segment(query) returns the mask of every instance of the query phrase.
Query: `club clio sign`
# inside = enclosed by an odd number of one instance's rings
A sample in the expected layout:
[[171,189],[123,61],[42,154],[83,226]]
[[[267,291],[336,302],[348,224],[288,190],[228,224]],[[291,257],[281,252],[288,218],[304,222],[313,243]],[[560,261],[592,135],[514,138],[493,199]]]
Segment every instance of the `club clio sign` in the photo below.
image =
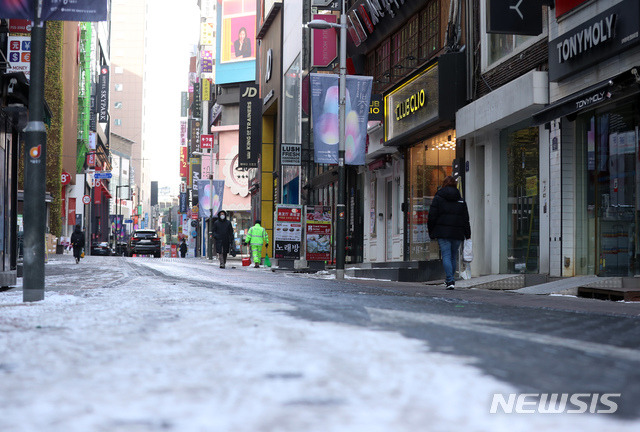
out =
[[564,78],[609,58],[631,47],[640,43],[640,3],[636,0],[625,0],[549,42],[549,81],[558,81]]
[[439,114],[439,94],[438,90],[439,76],[438,64],[435,64],[419,75],[389,93],[384,99],[386,111],[385,118],[385,125],[386,141],[421,126],[438,118]]

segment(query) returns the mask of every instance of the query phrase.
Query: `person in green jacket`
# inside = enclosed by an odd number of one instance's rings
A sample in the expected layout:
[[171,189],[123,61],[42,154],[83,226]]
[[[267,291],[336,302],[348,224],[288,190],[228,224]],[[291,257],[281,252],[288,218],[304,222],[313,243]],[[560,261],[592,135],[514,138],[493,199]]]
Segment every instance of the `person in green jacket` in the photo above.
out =
[[245,244],[249,244],[251,246],[251,250],[254,263],[254,267],[258,268],[260,264],[261,259],[261,255],[263,244],[268,248],[268,242],[269,242],[267,230],[260,226],[261,220],[255,220],[255,225],[249,229],[245,238]]

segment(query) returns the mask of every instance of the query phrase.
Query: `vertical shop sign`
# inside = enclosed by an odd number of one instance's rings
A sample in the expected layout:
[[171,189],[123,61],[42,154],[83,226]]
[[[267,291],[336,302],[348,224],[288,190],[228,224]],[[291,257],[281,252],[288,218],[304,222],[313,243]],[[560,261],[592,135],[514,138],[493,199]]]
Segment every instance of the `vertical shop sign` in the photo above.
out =
[[331,260],[331,242],[332,222],[331,207],[325,206],[306,206],[306,259],[309,261],[327,261]]
[[202,117],[202,108],[201,89],[200,82],[194,82],[193,87],[194,85],[194,92],[193,115],[194,118],[199,119]]
[[188,147],[186,146],[181,146],[180,151],[180,177],[183,178],[187,178],[189,173],[188,160]]
[[98,87],[98,121],[103,123],[108,121],[109,93],[109,67],[105,65],[101,67],[101,71],[99,76]]
[[261,150],[261,120],[262,116],[261,101],[257,85],[253,83],[240,83],[240,93],[239,116],[240,121],[239,138],[239,161],[238,166],[241,168],[256,168],[258,165],[258,160]]
[[189,98],[189,93],[187,92],[182,92],[181,95],[181,117],[186,117],[188,116]]
[[300,259],[300,253],[303,227],[302,220],[302,206],[290,205],[276,205],[276,220],[274,237],[275,245],[274,257],[284,259]]

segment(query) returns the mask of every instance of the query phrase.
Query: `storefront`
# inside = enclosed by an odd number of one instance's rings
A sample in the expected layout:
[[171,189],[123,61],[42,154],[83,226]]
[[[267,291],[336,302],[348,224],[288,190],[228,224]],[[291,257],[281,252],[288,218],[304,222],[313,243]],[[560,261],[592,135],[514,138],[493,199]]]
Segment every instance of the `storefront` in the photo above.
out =
[[[438,242],[432,242],[428,235],[427,225],[428,211],[433,198],[446,175],[454,175],[454,167],[463,153],[456,145],[455,112],[464,102],[464,56],[459,53],[450,53],[439,57],[385,95],[385,146],[394,146],[400,149],[404,157],[403,173],[405,178],[404,198],[402,202],[393,199],[393,176],[390,184],[384,184],[389,196],[383,196],[391,214],[404,215],[404,259],[414,261],[439,260]],[[391,235],[400,232],[399,220],[385,219],[385,235]],[[455,174],[460,177],[462,173],[459,169]]]
[[[550,226],[552,275],[636,276],[640,274],[639,230],[640,214],[640,154],[639,149],[640,131],[640,37],[640,4],[633,0],[624,0],[605,10],[599,9],[594,4],[584,9],[583,13],[557,17],[557,34],[550,34],[549,51],[549,79],[552,83],[552,103],[534,117],[538,124],[548,124],[550,183],[559,185],[551,190],[552,206],[561,223]],[[574,49],[574,42],[586,38],[590,42]]]

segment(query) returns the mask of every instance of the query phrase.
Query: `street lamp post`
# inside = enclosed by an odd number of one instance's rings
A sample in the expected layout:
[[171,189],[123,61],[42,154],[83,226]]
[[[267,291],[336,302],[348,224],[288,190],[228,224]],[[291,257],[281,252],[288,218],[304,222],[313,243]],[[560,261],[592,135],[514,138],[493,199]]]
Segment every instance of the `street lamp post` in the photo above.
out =
[[345,119],[346,97],[346,36],[347,32],[346,11],[346,0],[342,0],[341,5],[340,24],[335,24],[319,19],[315,19],[307,23],[307,27],[314,29],[324,29],[335,28],[339,29],[339,38],[340,42],[339,57],[339,136],[338,159],[338,194],[336,207],[337,215],[336,240],[336,279],[344,279],[345,257],[346,217],[345,191],[346,187],[345,162]]
[[[213,148],[209,149],[210,161],[209,177],[210,189],[210,197],[209,201],[210,207],[210,215],[208,227],[208,238],[207,251],[208,259],[213,260],[212,224],[213,224],[213,164],[214,160],[213,155]],[[206,153],[195,151],[191,154],[197,155],[204,156]]]

